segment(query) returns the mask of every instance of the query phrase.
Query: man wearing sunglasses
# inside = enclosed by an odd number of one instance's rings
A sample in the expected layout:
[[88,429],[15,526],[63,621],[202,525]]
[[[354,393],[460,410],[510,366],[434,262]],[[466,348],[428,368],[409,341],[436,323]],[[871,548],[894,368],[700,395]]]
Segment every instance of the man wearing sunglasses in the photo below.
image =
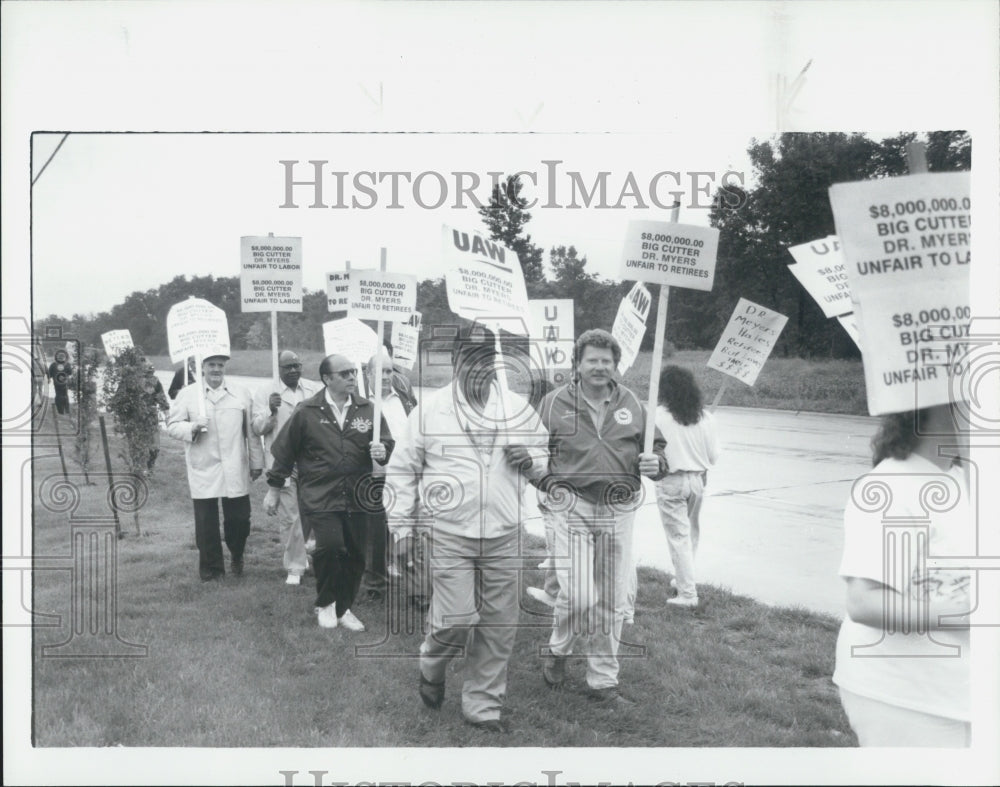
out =
[[[255,435],[262,436],[266,468],[270,470],[273,460],[270,450],[274,440],[297,406],[320,391],[323,385],[301,377],[302,364],[297,353],[286,350],[279,355],[279,379],[260,387],[255,393],[253,404],[252,428]],[[308,533],[304,532],[297,501],[297,477],[294,470],[282,488],[278,490],[278,508],[279,524],[284,534],[283,566],[287,574],[286,585],[299,585],[309,563],[305,543]]]
[[320,364],[319,373],[324,389],[306,400],[295,409],[270,446],[273,462],[267,474],[269,489],[263,504],[269,516],[277,513],[280,491],[293,471],[297,470],[298,505],[304,528],[315,536],[316,544],[313,559],[317,588],[315,607],[320,628],[334,628],[339,625],[351,631],[364,631],[364,626],[351,610],[365,566],[365,528],[367,516],[381,502],[373,499],[372,462],[387,464],[394,442],[384,418],[380,418],[380,440],[373,441],[374,408],[372,402],[357,395],[357,368],[354,362],[342,355],[330,355]]

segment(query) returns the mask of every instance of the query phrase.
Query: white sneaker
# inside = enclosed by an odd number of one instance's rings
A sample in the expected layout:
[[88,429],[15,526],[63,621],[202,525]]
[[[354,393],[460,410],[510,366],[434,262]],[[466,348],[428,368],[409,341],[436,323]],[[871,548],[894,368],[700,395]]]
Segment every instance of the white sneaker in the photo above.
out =
[[676,578],[674,576],[672,579],[671,577],[669,584],[670,588],[675,589],[678,587]]
[[526,592],[530,597],[550,607],[555,607],[557,599],[549,594],[544,589],[536,587],[527,587]]
[[538,570],[545,570],[553,567],[552,562],[550,558],[547,558],[537,565]]
[[335,602],[323,608],[315,608],[317,615],[319,626],[323,628],[336,628],[338,624],[338,619],[336,613],[336,605]]
[[699,603],[699,600],[697,596],[693,597],[686,597],[678,596],[673,598],[668,599],[666,603],[672,606],[691,608],[697,607]]
[[348,609],[338,620],[339,625],[344,627],[351,631],[360,632],[365,631],[365,625]]
[[293,573],[289,573],[284,584],[289,585],[296,585],[296,586],[301,584],[301,576]]

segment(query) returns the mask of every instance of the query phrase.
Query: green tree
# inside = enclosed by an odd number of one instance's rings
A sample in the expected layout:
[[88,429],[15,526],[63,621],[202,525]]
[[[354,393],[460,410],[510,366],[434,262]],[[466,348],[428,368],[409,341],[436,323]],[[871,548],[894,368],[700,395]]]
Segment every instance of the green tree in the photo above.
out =
[[489,205],[480,208],[479,212],[490,231],[492,240],[501,240],[504,245],[517,253],[522,267],[525,281],[531,296],[531,285],[544,280],[543,259],[543,250],[531,241],[531,235],[524,233],[524,228],[531,220],[531,214],[524,208],[528,201],[520,196],[523,186],[518,176],[509,176],[505,182],[494,187]]
[[78,385],[75,395],[77,406],[78,429],[74,443],[74,458],[84,472],[86,478],[91,470],[94,456],[94,447],[92,441],[92,428],[97,412],[97,383],[99,364],[97,351],[93,348],[88,348],[82,351],[78,364],[78,373],[75,378]]

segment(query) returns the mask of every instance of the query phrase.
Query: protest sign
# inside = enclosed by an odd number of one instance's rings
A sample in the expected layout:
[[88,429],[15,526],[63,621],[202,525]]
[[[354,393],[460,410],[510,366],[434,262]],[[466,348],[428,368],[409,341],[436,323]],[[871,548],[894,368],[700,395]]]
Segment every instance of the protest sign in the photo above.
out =
[[714,228],[655,221],[633,221],[629,223],[620,274],[623,279],[708,291],[712,289],[716,264],[719,231]]
[[190,356],[203,357],[210,352],[223,352],[229,354],[230,341],[226,313],[203,299],[190,298],[172,306],[167,315],[167,334],[171,363],[177,363]]
[[853,309],[843,253],[837,236],[831,235],[826,238],[787,248],[797,263],[788,265],[789,269],[820,307],[827,319],[850,313]]
[[707,365],[752,386],[773,348],[787,320],[785,316],[740,297],[736,307]]
[[403,321],[409,318],[415,309],[416,301],[417,281],[414,276],[393,272],[353,269],[350,273],[348,288],[348,315],[357,319],[363,319],[385,321]]
[[323,323],[324,348],[327,355],[336,354],[341,354],[353,361],[359,366],[363,366],[375,353],[378,346],[377,333],[356,318],[349,317]]
[[449,307],[458,316],[485,323],[502,323],[504,330],[523,336],[528,335],[530,322],[525,284],[519,258],[515,252],[475,231],[466,232],[443,225],[443,254],[448,270],[445,278]]
[[636,282],[630,291],[621,301],[611,332],[613,337],[618,341],[621,348],[621,359],[618,365],[618,373],[623,376],[634,362],[638,354],[645,331],[645,325],[651,305],[651,295],[642,282]]
[[300,237],[242,236],[241,241],[241,308],[243,312],[302,312],[302,243]]
[[101,337],[105,353],[110,358],[115,358],[123,350],[134,346],[134,345],[129,329],[120,329],[106,332]]
[[395,323],[392,331],[393,359],[395,364],[408,370],[413,369],[418,353],[419,330],[410,324],[404,323]]
[[530,344],[532,361],[534,369],[544,371],[549,379],[557,385],[565,381],[568,372],[572,367],[574,340],[574,303],[572,299],[528,300],[531,323]]
[[912,175],[831,186],[830,200],[847,265],[847,273],[862,347],[869,412],[873,415],[905,411],[950,402],[953,396],[952,380],[967,371],[964,359],[969,348],[970,315],[969,272],[971,233],[969,172]]
[[327,306],[328,312],[338,312],[347,311],[348,299],[348,290],[350,275],[350,271],[343,271],[341,272],[331,272],[326,275]]
[[853,312],[845,315],[841,315],[836,318],[839,323],[855,344],[861,351],[861,343],[860,336],[857,325],[856,316]]

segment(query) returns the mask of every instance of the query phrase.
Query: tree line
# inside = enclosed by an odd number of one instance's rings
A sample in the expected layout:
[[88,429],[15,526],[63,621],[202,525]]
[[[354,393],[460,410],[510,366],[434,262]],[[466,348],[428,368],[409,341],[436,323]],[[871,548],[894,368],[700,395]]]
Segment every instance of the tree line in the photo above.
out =
[[[792,260],[786,248],[835,233],[827,189],[834,183],[906,174],[906,146],[918,136],[911,131],[877,141],[861,133],[785,133],[767,140],[752,140],[747,152],[753,166],[753,187],[725,186],[716,192],[709,222],[721,232],[714,286],[710,293],[673,287],[670,297],[665,338],[679,349],[710,349],[715,345],[740,296],[786,315],[789,319],[774,352],[783,356],[858,357],[858,350],[837,322],[827,318],[786,267]],[[546,266],[545,253],[525,230],[532,217],[524,207],[520,181],[513,177],[493,191],[491,202],[479,210],[491,236],[519,254],[529,298],[565,298],[574,300],[576,333],[595,327],[611,329],[620,300],[633,284],[599,277],[587,271],[587,259],[573,244],[550,247]],[[269,314],[241,312],[239,277],[178,276],[154,289],[133,292],[111,310],[96,315],[48,316],[35,322],[40,333],[45,325],[63,325],[64,334],[77,337],[84,345],[100,347],[100,335],[108,330],[128,328],[136,345],[153,355],[167,353],[166,318],[169,307],[191,295],[210,301],[227,312],[233,350],[270,348]],[[302,313],[280,313],[279,346],[322,350],[322,323],[345,315],[328,312],[326,291],[305,291]],[[928,167],[931,172],[971,169],[971,140],[965,131],[937,131],[926,134]],[[448,308],[444,279],[420,281],[417,304],[425,325],[456,324],[457,319]],[[655,298],[647,325],[654,326],[658,304]],[[648,328],[642,347],[652,347],[652,327]]]

